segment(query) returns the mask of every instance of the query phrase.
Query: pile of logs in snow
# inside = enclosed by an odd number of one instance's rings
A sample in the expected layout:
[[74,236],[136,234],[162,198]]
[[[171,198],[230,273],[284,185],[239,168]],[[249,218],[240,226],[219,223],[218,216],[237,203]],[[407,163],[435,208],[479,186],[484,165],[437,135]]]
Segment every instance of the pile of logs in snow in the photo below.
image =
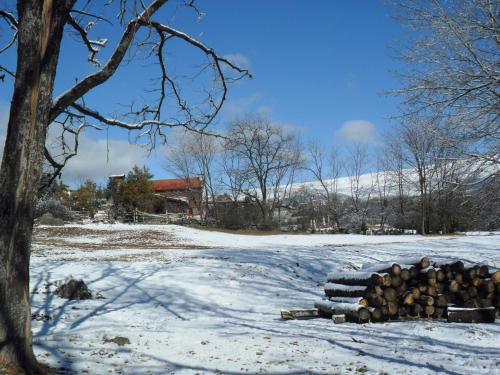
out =
[[449,264],[431,264],[428,257],[404,261],[407,264],[397,263],[375,264],[364,266],[360,271],[344,272],[334,272],[328,276],[328,282],[324,287],[326,300],[315,303],[319,316],[332,318],[337,322],[347,321],[362,323],[370,321],[375,322],[390,320],[401,320],[417,318],[446,318],[451,322],[493,322],[500,304],[500,271],[492,272],[486,265],[467,267],[460,260]]

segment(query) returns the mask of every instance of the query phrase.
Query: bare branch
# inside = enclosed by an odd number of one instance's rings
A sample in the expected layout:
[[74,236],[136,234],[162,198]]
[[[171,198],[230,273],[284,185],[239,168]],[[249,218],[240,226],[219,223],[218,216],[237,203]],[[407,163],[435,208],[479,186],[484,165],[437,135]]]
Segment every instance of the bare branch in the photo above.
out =
[[17,30],[18,26],[18,22],[14,15],[4,10],[0,10],[0,17],[4,18],[9,24],[11,28]]
[[140,26],[139,20],[147,20],[163,5],[168,1],[166,0],[154,0],[139,16],[128,23],[122,36],[115,50],[106,64],[102,69],[88,76],[64,93],[55,99],[50,114],[50,122],[54,121],[65,109],[75,102],[92,89],[108,80],[114,74],[121,63],[127,51],[131,45],[135,35]]

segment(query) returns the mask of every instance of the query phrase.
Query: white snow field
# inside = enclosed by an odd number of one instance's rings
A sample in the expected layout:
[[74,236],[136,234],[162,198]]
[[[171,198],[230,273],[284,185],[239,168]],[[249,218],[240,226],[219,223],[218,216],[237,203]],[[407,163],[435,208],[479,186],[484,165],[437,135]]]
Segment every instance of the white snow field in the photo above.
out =
[[[37,356],[43,361],[70,374],[350,374],[500,374],[500,322],[493,324],[450,324],[443,321],[423,321],[336,325],[326,319],[284,321],[280,320],[280,308],[309,308],[323,297],[323,284],[328,273],[335,269],[348,271],[359,268],[364,263],[425,254],[436,260],[454,259],[500,267],[500,232],[488,235],[481,233],[443,237],[332,235],[278,235],[260,236],[219,233],[176,226],[110,225],[91,225],[36,228],[31,277],[34,343]],[[71,276],[84,279],[94,294],[100,293],[106,298],[81,301],[69,301],[55,297],[49,284]],[[131,343],[122,346],[106,341],[117,336],[127,337]]]

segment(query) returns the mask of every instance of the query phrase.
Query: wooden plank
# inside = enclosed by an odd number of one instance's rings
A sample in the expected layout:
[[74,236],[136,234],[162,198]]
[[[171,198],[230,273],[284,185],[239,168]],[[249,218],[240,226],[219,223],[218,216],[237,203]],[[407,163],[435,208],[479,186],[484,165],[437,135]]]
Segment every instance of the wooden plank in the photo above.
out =
[[448,307],[447,312],[447,322],[464,323],[494,323],[495,321],[496,311],[495,307],[479,308]]
[[302,319],[316,318],[319,317],[319,313],[317,308],[313,308],[315,309],[302,309],[288,310],[282,309],[281,312],[281,318],[285,320]]

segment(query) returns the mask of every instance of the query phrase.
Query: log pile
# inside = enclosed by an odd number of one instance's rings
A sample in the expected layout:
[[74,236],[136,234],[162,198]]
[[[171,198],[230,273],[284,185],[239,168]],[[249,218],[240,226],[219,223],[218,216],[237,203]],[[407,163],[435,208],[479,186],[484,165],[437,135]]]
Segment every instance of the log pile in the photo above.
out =
[[335,272],[330,274],[324,288],[326,300],[314,304],[321,316],[330,318],[344,315],[346,321],[364,323],[369,321],[376,322],[391,320],[403,320],[419,318],[438,319],[446,318],[454,322],[493,322],[500,306],[500,271],[490,270],[486,265],[475,265],[467,268],[461,260],[445,264],[431,263],[427,256],[403,261],[368,265],[358,271],[346,272]]

